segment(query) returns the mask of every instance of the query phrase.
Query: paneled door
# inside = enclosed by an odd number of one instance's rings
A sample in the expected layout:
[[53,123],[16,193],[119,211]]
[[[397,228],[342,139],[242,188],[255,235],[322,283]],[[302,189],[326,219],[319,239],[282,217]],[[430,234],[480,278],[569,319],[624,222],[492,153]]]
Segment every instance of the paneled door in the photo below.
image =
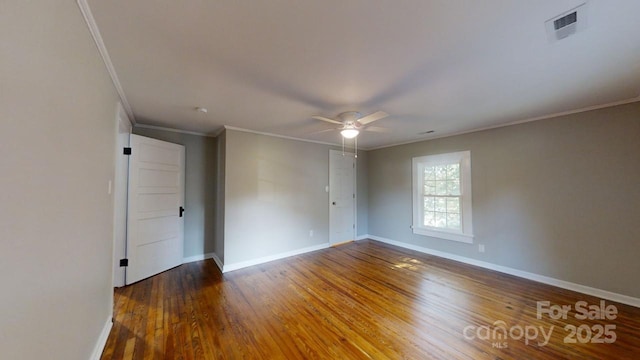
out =
[[184,146],[132,134],[130,143],[131,151],[129,168],[127,231],[127,257],[126,284],[128,285],[182,264],[184,235],[184,197],[185,151]]
[[330,150],[329,189],[330,244],[336,244],[348,241],[355,240],[355,161],[354,154],[349,152],[344,153],[340,151]]

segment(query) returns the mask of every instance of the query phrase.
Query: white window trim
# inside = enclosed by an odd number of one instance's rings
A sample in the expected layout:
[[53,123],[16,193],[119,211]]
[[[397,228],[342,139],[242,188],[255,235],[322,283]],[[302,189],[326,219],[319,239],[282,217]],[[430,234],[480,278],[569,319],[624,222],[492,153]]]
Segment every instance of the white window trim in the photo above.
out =
[[[462,151],[458,152],[418,157],[412,158],[413,184],[413,233],[415,234],[473,244],[472,212],[471,173],[470,151]],[[424,167],[426,166],[439,165],[457,162],[461,163],[460,164],[462,211],[461,221],[462,223],[462,231],[448,230],[434,227],[424,226],[422,220],[424,217],[423,199],[424,191],[423,181]]]

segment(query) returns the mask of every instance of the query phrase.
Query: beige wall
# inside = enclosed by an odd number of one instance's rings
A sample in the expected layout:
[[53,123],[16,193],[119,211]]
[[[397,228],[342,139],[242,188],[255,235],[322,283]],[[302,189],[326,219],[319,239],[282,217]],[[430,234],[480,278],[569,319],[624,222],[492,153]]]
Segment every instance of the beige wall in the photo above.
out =
[[[224,245],[225,266],[318,245],[328,243],[328,195],[325,191],[325,187],[328,183],[328,168],[329,146],[231,130],[226,130],[226,171]],[[314,229],[314,236],[310,237],[308,232]]]
[[[369,153],[369,234],[450,253],[635,297],[640,297],[638,282],[640,245],[640,185],[640,103],[620,106],[479,132],[376,150]],[[472,163],[474,244],[470,245],[413,234],[409,227],[412,222],[411,157],[470,149]],[[486,244],[486,253],[479,253],[477,244]]]
[[[329,181],[329,150],[338,147],[232,130],[225,130],[223,144],[225,148],[224,166],[226,179],[224,209],[224,262],[226,266],[312,247],[326,245],[329,240],[329,222],[328,193],[324,190]],[[358,205],[358,229],[366,234],[366,206]],[[357,171],[366,172],[366,153],[361,151]],[[366,205],[366,191],[361,193],[358,188],[359,201]],[[358,186],[362,185],[366,189],[366,181],[359,182]],[[314,233],[313,237],[308,236],[311,229]]]
[[113,197],[107,193],[108,181],[113,179],[114,172],[116,93],[75,1],[3,1],[0,12],[0,271],[0,357],[4,359],[46,359],[85,360],[89,358],[112,311],[112,269]]
[[216,182],[215,175],[216,139],[212,137],[201,136],[156,129],[135,127],[132,133],[178,144],[185,145],[185,207],[184,258],[206,254],[214,251],[215,243],[215,200]]

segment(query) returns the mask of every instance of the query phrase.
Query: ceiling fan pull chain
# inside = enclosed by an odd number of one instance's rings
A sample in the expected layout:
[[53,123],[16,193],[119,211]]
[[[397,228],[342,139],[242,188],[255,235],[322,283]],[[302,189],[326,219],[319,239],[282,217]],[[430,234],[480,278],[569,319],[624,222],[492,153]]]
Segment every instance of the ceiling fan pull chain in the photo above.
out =
[[357,160],[358,154],[358,142],[357,137],[353,140],[355,140],[355,147],[354,158],[356,158]]

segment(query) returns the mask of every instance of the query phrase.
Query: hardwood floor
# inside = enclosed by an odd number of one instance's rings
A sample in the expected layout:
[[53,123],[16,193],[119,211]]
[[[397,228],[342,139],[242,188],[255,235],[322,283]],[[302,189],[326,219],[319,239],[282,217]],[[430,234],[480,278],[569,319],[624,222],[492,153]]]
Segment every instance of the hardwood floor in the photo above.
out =
[[[115,291],[115,322],[101,359],[615,359],[640,359],[640,309],[608,301],[604,304],[615,306],[618,312],[616,319],[577,320],[576,302],[585,301],[590,305],[600,305],[600,299],[376,242],[366,240],[235,271],[222,275],[212,260],[186,264],[151,278]],[[547,312],[537,319],[537,301],[549,301],[551,305],[571,305],[566,319],[553,320]],[[582,343],[579,341],[614,339],[613,343]],[[578,343],[563,343],[567,336]],[[571,325],[578,330],[571,338]],[[541,331],[550,336],[547,344]],[[506,336],[499,338],[503,333],[499,328],[506,328]]]

